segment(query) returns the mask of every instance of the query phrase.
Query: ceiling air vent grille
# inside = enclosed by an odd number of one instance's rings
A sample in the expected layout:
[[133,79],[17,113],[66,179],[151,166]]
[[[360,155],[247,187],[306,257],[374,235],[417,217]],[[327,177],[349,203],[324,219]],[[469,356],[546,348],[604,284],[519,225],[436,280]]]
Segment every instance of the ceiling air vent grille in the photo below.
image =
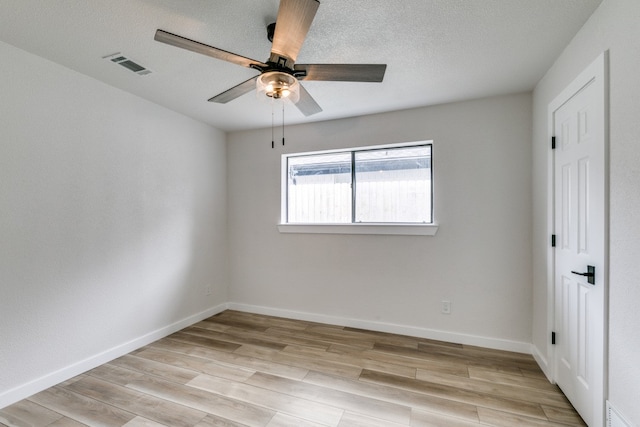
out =
[[103,58],[112,62],[118,64],[127,69],[141,76],[150,74],[152,72],[143,66],[133,61],[120,53],[116,53],[103,57]]

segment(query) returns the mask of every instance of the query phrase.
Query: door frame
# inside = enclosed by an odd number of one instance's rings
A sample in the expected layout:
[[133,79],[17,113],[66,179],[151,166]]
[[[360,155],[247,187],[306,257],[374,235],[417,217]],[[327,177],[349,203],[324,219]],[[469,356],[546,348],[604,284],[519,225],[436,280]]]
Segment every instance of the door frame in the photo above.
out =
[[[554,113],[564,104],[591,81],[595,80],[592,84],[598,85],[599,94],[602,100],[604,119],[603,133],[604,145],[604,198],[605,202],[604,217],[604,250],[603,291],[604,295],[603,320],[603,347],[604,353],[602,370],[603,374],[600,406],[597,405],[595,418],[603,420],[601,425],[605,425],[605,405],[608,394],[608,330],[609,308],[609,159],[609,72],[608,50],[598,56],[596,60],[589,65],[549,103],[547,115],[548,128],[547,132],[549,144],[547,163],[548,178],[547,183],[547,229],[550,235],[556,234],[555,223],[555,150],[551,149],[551,141],[554,134]],[[557,379],[556,360],[556,348],[551,343],[551,337],[556,325],[555,276],[556,267],[555,262],[555,249],[549,243],[547,252],[547,336],[549,337],[545,372],[550,381],[555,384]]]

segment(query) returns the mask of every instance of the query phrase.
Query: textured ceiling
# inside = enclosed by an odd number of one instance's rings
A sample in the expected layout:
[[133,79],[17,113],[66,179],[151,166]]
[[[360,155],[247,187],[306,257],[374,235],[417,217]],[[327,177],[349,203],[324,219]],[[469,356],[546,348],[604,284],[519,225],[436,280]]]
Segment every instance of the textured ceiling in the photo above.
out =
[[[388,67],[383,83],[304,82],[304,86],[325,110],[306,119],[294,106],[286,105],[285,114],[287,124],[346,117],[531,90],[602,0],[321,0],[321,4],[298,58],[297,63],[387,63]],[[226,131],[271,126],[272,106],[249,93],[227,104],[208,103],[207,99],[255,75],[255,71],[156,42],[152,39],[158,28],[260,61],[268,60],[270,44],[266,37],[266,25],[274,21],[278,8],[277,0],[0,0],[0,40]],[[154,72],[141,77],[101,58],[118,51]]]

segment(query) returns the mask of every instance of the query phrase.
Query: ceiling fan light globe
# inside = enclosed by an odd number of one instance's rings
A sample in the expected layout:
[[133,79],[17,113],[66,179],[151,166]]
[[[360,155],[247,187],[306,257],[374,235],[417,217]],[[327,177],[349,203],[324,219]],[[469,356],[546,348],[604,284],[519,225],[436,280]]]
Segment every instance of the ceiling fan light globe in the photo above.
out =
[[259,99],[288,99],[295,104],[299,99],[299,83],[297,79],[291,75],[280,71],[271,71],[262,74],[256,81],[256,94]]

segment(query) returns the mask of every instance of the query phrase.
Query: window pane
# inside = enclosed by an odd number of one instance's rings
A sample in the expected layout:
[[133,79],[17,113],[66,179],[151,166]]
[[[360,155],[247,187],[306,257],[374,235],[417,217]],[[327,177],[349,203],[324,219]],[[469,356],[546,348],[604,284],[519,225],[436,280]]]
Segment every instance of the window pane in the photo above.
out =
[[431,146],[422,146],[384,149],[356,152],[355,157],[356,213],[355,222],[398,223],[432,223],[431,166]]
[[351,186],[351,153],[346,153],[339,153],[293,157],[288,157],[287,171],[288,175],[287,196],[287,223],[351,223],[352,217]]

